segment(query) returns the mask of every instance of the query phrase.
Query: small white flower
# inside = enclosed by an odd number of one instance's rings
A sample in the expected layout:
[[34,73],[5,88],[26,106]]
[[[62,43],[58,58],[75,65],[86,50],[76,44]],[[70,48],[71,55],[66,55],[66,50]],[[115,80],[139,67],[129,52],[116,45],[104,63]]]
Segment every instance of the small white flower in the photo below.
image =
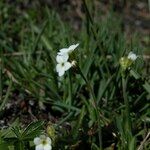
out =
[[75,50],[79,45],[80,44],[75,44],[73,45],[72,45],[68,48],[64,48],[59,50],[58,54],[61,55],[65,54],[65,53],[69,54]]
[[50,138],[45,136],[46,135],[42,135],[39,137],[34,138],[34,144],[36,145],[35,150],[52,150],[51,141],[51,139]]
[[56,66],[56,71],[57,71],[59,76],[63,76],[65,72],[66,71],[71,68],[72,64],[69,62],[68,61],[69,56],[68,55],[67,53],[62,54],[64,55],[59,55],[59,53],[56,57],[56,60],[58,64]]
[[60,49],[58,53],[57,52],[56,61],[57,61],[56,70],[57,71],[59,76],[63,76],[65,72],[66,71],[72,67],[74,65],[75,65],[74,61],[70,62],[68,61],[69,57],[69,54],[75,50],[78,46],[80,44],[76,44],[72,45],[68,48],[66,48]]
[[135,61],[136,60],[138,56],[134,53],[131,51],[128,55],[128,59],[132,59],[130,60]]

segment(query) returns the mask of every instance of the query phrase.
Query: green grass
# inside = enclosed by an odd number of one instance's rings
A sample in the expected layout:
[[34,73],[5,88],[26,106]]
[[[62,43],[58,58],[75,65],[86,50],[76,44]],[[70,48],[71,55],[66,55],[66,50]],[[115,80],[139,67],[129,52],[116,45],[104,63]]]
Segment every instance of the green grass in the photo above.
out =
[[[95,13],[95,17],[91,17],[92,11],[92,5],[84,3],[85,15],[82,21],[82,26],[80,31],[76,31],[69,24],[64,22],[56,12],[46,7],[39,12],[36,8],[29,9],[21,12],[19,8],[5,3],[1,0],[0,5],[2,9],[0,16],[1,18],[0,45],[0,63],[1,67],[0,78],[0,93],[1,103],[0,108],[1,118],[3,118],[4,109],[7,103],[11,101],[13,95],[16,91],[23,95],[24,99],[28,101],[28,97],[39,104],[39,111],[42,102],[48,109],[47,111],[55,117],[58,117],[58,121],[55,124],[51,123],[50,127],[55,129],[55,136],[53,144],[53,149],[90,149],[94,150],[105,149],[111,149],[113,144],[119,150],[136,150],[149,132],[150,118],[150,88],[149,77],[142,56],[144,50],[141,46],[139,42],[138,36],[135,36],[129,41],[122,29],[122,18],[117,14],[112,11],[103,19],[95,19],[100,17],[98,12]],[[34,149],[34,145],[30,147],[28,142],[33,140],[35,136],[41,134],[41,126],[46,127],[48,122],[46,120],[44,125],[40,122],[33,124],[37,131],[33,133],[27,128],[19,129],[19,126],[22,126],[21,122],[11,126],[9,129],[1,130],[1,147],[6,147],[13,145],[16,149],[23,150],[26,145],[26,149]],[[75,52],[75,56],[77,63],[81,70],[86,80],[83,79],[79,70],[75,68],[68,71],[63,78],[59,78],[55,70],[56,62],[55,58],[59,49],[70,46],[70,44],[81,43]],[[119,61],[121,57],[127,55],[130,50],[141,56],[134,64],[131,68],[131,71],[127,71],[124,84],[122,86],[122,76]],[[71,126],[69,131],[61,128],[67,121]],[[96,110],[93,106],[93,97],[90,90],[93,90],[96,101]],[[150,149],[147,138],[143,145],[145,150]],[[28,134],[27,130],[32,136],[27,139],[25,139]],[[7,130],[10,134],[4,134]],[[127,98],[128,106],[125,101]],[[100,137],[102,141],[98,141]],[[87,79],[88,83],[85,82]]]

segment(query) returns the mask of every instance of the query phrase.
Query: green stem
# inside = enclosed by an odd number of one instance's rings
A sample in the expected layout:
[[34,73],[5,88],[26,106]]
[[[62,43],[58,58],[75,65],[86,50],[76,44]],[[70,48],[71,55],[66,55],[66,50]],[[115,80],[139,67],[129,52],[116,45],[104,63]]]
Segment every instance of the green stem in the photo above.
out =
[[14,147],[15,145],[15,150],[24,150],[24,145],[23,141],[20,141],[20,140],[16,143],[15,143]]
[[99,114],[98,105],[97,104],[95,95],[92,87],[91,86],[90,82],[89,82],[82,72],[79,66],[77,66],[79,73],[87,85],[91,94],[93,101],[93,106],[96,112],[96,116],[98,123],[98,135],[100,147],[100,150],[102,150],[102,131],[100,122],[99,117],[100,119]]
[[0,105],[0,113],[4,108],[5,106],[9,99],[8,100],[9,96],[9,95],[11,91],[12,84],[12,80],[11,79],[6,93],[5,97]]
[[2,50],[1,48],[0,51],[0,57],[1,55],[0,60],[0,103],[2,100],[2,74],[3,64],[3,60],[2,55],[3,57],[2,53],[3,55]]
[[123,77],[122,76],[122,81],[123,95],[124,101],[126,110],[126,114],[127,124],[127,131],[128,129],[131,134],[131,124],[130,111],[129,101],[128,100],[126,91],[127,83],[127,79]]
[[[69,70],[68,74],[69,78],[69,104],[71,107],[72,103],[72,80],[71,75]],[[70,111],[70,110],[69,109],[69,111]]]

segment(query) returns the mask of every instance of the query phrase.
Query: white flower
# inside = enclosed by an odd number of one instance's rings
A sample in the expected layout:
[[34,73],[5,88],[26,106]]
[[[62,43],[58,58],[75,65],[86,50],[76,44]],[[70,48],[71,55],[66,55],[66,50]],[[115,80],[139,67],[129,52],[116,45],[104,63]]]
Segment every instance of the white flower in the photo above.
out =
[[59,50],[58,54],[61,55],[65,54],[65,53],[69,54],[75,50],[79,45],[80,44],[75,44],[73,45],[72,45],[68,48],[64,48]]
[[80,44],[76,44],[72,45],[68,48],[66,48],[60,49],[58,53],[57,52],[56,61],[57,61],[56,70],[57,71],[59,76],[63,76],[65,72],[66,71],[72,67],[74,65],[75,65],[74,61],[70,62],[68,61],[69,57],[69,54],[75,50],[78,46]]
[[51,139],[50,138],[45,136],[46,135],[42,135],[39,137],[34,138],[34,144],[36,145],[35,150],[52,150],[51,141]]
[[136,60],[138,56],[131,51],[128,55],[128,59],[131,59],[129,60],[135,61]]
[[57,71],[59,76],[63,76],[65,72],[66,71],[71,68],[72,64],[69,62],[68,61],[69,56],[68,55],[67,53],[62,54],[64,55],[59,55],[59,53],[56,57],[56,60],[58,64],[56,66],[56,71]]

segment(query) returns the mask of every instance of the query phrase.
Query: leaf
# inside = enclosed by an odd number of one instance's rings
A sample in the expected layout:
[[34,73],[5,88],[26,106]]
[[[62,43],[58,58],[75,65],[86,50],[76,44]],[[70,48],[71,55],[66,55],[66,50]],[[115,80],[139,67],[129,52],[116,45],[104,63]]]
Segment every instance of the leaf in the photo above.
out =
[[91,150],[100,150],[100,148],[94,143],[92,143]]
[[17,127],[12,127],[12,129],[11,129],[19,140],[21,136],[21,135],[19,127],[15,126]]
[[143,83],[143,86],[148,93],[150,94],[150,84],[147,82],[146,81],[144,85]]
[[1,143],[0,146],[0,150],[10,150],[8,148],[8,144],[6,143]]
[[9,86],[6,93],[5,97],[0,106],[0,113],[4,108],[9,99],[8,98],[11,91],[12,84],[12,80],[10,80]]
[[31,139],[40,134],[43,127],[44,122],[42,121],[35,121],[37,122],[33,122],[28,125],[25,129],[22,134],[22,139],[24,140]]
[[[100,85],[102,84],[100,84],[97,98],[98,99],[98,103],[99,103],[102,97],[109,86],[111,82],[112,81],[114,76],[111,76],[107,81],[106,83],[105,81],[103,86]],[[102,81],[103,81],[103,80],[102,79]]]
[[131,75],[136,79],[140,79],[140,75],[134,70],[132,70],[134,69],[130,70]]
[[129,144],[129,150],[135,150],[136,149],[135,144],[135,137],[132,137],[132,138]]
[[80,116],[79,116],[78,120],[77,120],[73,131],[73,135],[74,139],[77,138],[79,131],[79,129],[82,125],[83,119],[86,113],[85,106],[83,106],[81,110]]

